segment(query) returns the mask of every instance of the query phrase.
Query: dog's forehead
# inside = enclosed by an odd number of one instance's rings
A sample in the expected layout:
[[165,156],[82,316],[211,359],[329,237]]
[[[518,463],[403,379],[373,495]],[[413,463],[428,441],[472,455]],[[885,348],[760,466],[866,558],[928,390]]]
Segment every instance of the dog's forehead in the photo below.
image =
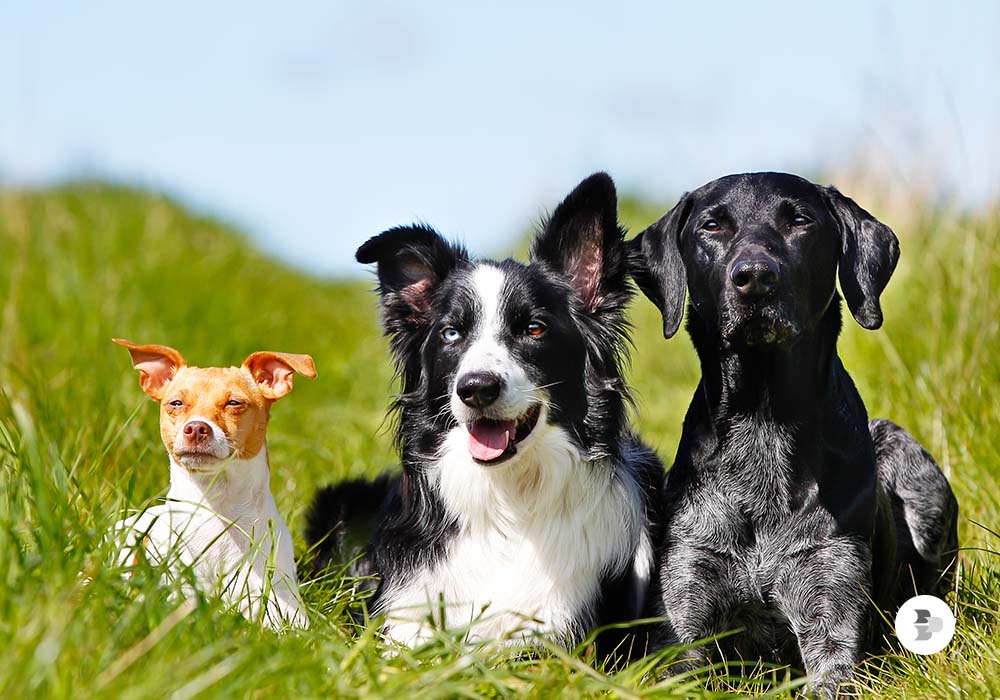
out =
[[796,175],[773,172],[747,173],[723,177],[706,184],[694,192],[694,198],[702,207],[725,206],[735,210],[759,211],[790,200],[819,205],[822,200],[822,193],[818,186]]
[[477,260],[457,270],[449,277],[445,298],[447,306],[461,306],[478,309],[491,308],[503,310],[540,303],[550,292],[551,283],[537,265],[523,263],[512,258],[501,261],[487,260]]
[[246,370],[242,368],[233,367],[219,368],[204,368],[192,366],[187,366],[178,370],[170,382],[168,391],[183,391],[197,397],[209,398],[213,396],[230,393],[238,391],[252,398],[259,394],[259,389]]

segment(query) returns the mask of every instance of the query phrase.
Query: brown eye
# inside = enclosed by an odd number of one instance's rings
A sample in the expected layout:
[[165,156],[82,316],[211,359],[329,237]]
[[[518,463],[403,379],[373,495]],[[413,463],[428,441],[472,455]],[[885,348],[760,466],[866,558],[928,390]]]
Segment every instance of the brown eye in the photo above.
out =
[[807,216],[799,214],[793,218],[792,222],[793,226],[805,226],[812,223],[812,219]]
[[173,407],[183,407],[183,403],[180,399],[176,399],[169,402],[169,405]]
[[701,228],[706,231],[713,233],[721,230],[721,226],[718,221],[713,219],[709,219],[702,224]]
[[539,321],[532,321],[527,324],[526,329],[527,334],[533,337],[537,337],[543,335],[546,330],[545,324]]
[[228,406],[238,406],[243,405],[241,404],[243,403],[238,400],[234,399],[230,399],[226,404]]

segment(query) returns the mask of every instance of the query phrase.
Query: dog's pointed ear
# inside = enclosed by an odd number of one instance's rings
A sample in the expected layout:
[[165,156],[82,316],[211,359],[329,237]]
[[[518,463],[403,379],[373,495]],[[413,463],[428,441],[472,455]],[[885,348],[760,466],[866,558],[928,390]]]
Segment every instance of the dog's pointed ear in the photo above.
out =
[[864,328],[874,330],[882,326],[883,316],[879,299],[897,264],[900,252],[898,240],[892,230],[834,187],[822,188],[840,230],[841,238],[841,253],[839,263],[839,277],[841,289],[854,318]]
[[242,366],[248,370],[260,388],[265,398],[276,401],[289,393],[293,387],[293,379],[295,372],[311,379],[317,376],[313,359],[310,355],[262,351],[251,353],[244,361]]
[[614,182],[606,173],[598,172],[583,180],[559,205],[532,244],[531,261],[543,264],[567,278],[582,300],[586,309],[594,312],[619,304],[621,293],[628,294],[627,271],[627,254],[624,243],[624,231],[619,227],[617,217],[617,197]]
[[158,402],[162,400],[167,385],[179,369],[185,366],[186,362],[179,351],[167,346],[151,344],[142,345],[118,338],[112,338],[113,342],[127,348],[130,354],[133,365],[140,373],[140,386],[146,394]]
[[431,227],[416,225],[390,229],[370,239],[356,251],[356,260],[364,264],[376,264],[379,284],[378,290],[382,300],[386,330],[391,333],[420,326],[428,322],[433,293],[440,284],[460,262],[469,259],[464,249],[448,242]]
[[687,286],[686,270],[679,250],[679,235],[690,213],[691,201],[689,194],[685,194],[673,208],[628,243],[629,251],[629,271],[640,290],[660,309],[663,319],[663,336],[668,339],[675,335],[683,317]]

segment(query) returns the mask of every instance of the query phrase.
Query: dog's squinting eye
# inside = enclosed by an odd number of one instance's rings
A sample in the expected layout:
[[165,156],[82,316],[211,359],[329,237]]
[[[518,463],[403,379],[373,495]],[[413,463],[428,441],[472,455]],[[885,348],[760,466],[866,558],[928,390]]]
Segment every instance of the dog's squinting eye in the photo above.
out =
[[235,399],[231,399],[227,401],[226,405],[229,406],[238,406],[242,405],[242,402],[238,400]]
[[545,324],[539,321],[532,321],[527,324],[526,329],[527,336],[538,337],[544,334],[547,328]]
[[812,223],[812,219],[807,216],[800,214],[794,216],[791,223],[795,226],[804,226]]
[[441,331],[441,336],[444,341],[448,343],[452,343],[458,341],[462,336],[461,332],[455,328],[450,326],[445,328]]
[[183,407],[183,403],[180,399],[176,399],[169,402],[169,405],[173,407]]
[[701,229],[712,233],[717,232],[721,230],[721,226],[718,221],[713,219],[709,219],[701,225]]

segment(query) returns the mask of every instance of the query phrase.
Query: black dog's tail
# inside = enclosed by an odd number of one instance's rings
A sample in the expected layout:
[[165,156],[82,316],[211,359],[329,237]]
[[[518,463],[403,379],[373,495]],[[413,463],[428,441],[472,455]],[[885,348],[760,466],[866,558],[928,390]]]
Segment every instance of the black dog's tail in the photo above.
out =
[[957,567],[958,546],[957,527],[959,506],[947,478],[929,452],[906,430],[888,420],[878,419],[869,423],[876,455],[876,464],[880,480],[889,497],[896,526],[896,550],[906,596],[929,593],[943,597],[951,588]]
[[311,554],[310,567],[316,572],[335,566],[351,565],[350,574],[357,576],[367,576],[375,574],[367,549],[398,476],[386,474],[373,480],[357,479],[322,488],[317,491],[306,517],[305,539]]

